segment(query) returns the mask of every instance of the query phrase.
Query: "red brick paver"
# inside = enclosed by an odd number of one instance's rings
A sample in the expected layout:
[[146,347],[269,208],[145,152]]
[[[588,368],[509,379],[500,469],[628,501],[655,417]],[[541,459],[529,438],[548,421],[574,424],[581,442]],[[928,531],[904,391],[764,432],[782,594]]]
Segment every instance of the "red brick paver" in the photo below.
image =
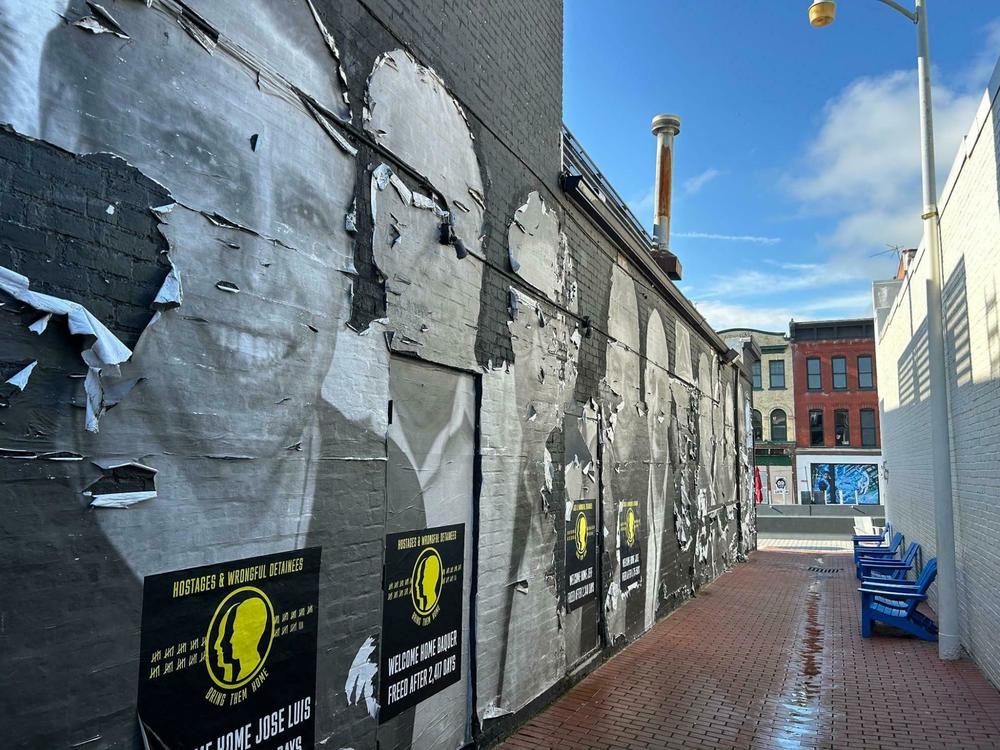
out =
[[747,563],[726,574],[635,643],[595,671],[506,742],[504,750],[565,749],[570,750],[707,748],[844,749],[859,750],[1000,748],[1000,696],[968,658],[955,662],[940,662],[935,645],[883,630],[870,640],[859,637],[859,597],[850,554],[812,550],[808,552],[759,551]]

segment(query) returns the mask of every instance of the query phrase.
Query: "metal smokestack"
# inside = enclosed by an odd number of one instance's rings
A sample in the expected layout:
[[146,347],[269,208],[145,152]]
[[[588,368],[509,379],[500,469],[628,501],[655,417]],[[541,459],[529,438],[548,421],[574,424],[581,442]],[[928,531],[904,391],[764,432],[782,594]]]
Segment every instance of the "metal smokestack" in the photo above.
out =
[[678,115],[662,114],[653,118],[651,128],[656,138],[656,180],[654,190],[654,232],[655,250],[664,253],[669,253],[671,206],[672,164],[674,138],[680,131],[681,120]]

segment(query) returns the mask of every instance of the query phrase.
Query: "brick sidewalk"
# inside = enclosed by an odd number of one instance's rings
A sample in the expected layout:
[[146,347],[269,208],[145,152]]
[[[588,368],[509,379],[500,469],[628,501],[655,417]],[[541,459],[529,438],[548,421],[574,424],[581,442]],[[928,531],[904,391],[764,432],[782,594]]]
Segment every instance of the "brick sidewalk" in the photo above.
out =
[[1000,748],[1000,696],[969,659],[948,663],[937,660],[937,644],[881,633],[866,641],[859,634],[859,602],[850,554],[828,552],[778,552],[757,551],[748,563],[728,572],[635,643],[594,672],[503,744],[505,750],[637,748],[645,749],[702,748],[849,749],[856,750]]

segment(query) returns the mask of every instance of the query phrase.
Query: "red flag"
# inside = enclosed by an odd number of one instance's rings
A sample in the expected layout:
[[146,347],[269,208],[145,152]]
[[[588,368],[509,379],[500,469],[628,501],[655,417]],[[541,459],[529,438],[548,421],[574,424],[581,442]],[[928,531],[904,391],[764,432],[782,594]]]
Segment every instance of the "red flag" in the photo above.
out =
[[763,490],[759,467],[754,466],[754,495],[755,503],[759,504],[763,502]]

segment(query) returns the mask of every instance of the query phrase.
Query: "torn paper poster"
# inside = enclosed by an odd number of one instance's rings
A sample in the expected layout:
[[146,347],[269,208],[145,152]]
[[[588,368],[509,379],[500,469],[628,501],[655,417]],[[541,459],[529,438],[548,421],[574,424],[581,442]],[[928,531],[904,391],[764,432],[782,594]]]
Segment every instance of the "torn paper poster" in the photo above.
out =
[[152,303],[152,307],[158,310],[168,309],[180,306],[183,300],[183,290],[179,274],[176,268],[172,268],[165,278],[158,293]]
[[153,499],[155,499],[157,495],[155,491],[143,491],[141,492],[126,492],[92,495],[86,491],[83,495],[91,497],[90,507],[103,508],[110,508],[125,509],[137,503]]
[[119,372],[117,366],[131,357],[132,351],[126,346],[82,305],[49,295],[30,291],[28,278],[6,268],[0,266],[0,289],[20,301],[42,312],[66,316],[71,334],[84,336],[94,341],[80,353],[89,370],[85,382],[87,397],[86,430],[97,433],[99,419],[109,406],[103,398],[103,389],[100,381],[101,371],[108,368],[110,375],[117,376]]
[[31,291],[28,278],[4,267],[0,267],[0,289],[20,301],[33,307],[39,311],[67,317],[70,333],[95,338],[94,342],[82,352],[83,359],[90,367],[98,369],[107,365],[119,364],[128,360],[132,352],[112,333],[106,327],[81,305],[49,295]]
[[348,705],[357,705],[364,698],[370,716],[376,719],[378,711],[378,703],[375,697],[375,681],[378,670],[374,655],[376,648],[374,637],[368,637],[359,649],[351,665],[345,687]]
[[38,335],[41,335],[46,329],[48,324],[51,319],[52,315],[51,313],[47,313],[35,321],[29,326],[29,330]]
[[33,361],[6,381],[6,383],[15,386],[18,390],[23,391],[25,388],[32,372],[37,365],[37,361]]
[[89,0],[87,0],[87,6],[94,15],[81,18],[71,24],[95,34],[109,33],[123,39],[129,39],[129,36],[110,13],[102,6]]

